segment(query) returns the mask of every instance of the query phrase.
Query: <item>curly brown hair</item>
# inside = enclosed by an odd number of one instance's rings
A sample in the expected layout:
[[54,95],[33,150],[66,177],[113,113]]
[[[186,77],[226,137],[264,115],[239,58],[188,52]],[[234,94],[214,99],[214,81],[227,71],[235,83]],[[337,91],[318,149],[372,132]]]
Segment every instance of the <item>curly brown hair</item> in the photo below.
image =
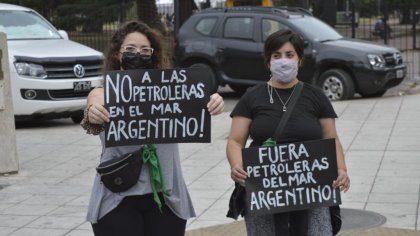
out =
[[163,44],[161,40],[162,36],[159,32],[151,28],[146,24],[140,21],[130,21],[125,23],[113,34],[109,47],[107,51],[105,65],[105,70],[120,70],[121,65],[118,56],[121,46],[124,40],[127,35],[134,32],[138,32],[145,35],[150,42],[153,49],[154,47],[154,52],[152,56],[152,63],[154,69],[169,69],[171,66],[170,62],[167,56],[165,56],[163,48]]

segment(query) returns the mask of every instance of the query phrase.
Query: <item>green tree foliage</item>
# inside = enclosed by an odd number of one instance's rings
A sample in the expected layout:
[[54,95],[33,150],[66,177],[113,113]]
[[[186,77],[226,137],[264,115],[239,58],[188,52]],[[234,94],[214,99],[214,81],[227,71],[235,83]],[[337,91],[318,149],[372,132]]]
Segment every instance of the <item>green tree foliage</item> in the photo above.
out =
[[[420,10],[420,0],[336,0],[339,1],[352,3],[350,2],[354,1],[355,5],[356,11],[359,12],[360,17],[384,17],[385,14],[397,13],[399,15],[401,24],[408,24],[412,23],[415,9]],[[280,6],[302,6],[304,0],[272,0],[275,5]],[[308,0],[309,5],[314,9],[315,0]]]
[[383,16],[387,10],[389,12],[396,11],[400,11],[402,5],[406,5],[403,0],[358,0],[356,1],[355,2],[357,11],[359,12],[361,17]]
[[[59,5],[56,9],[56,16],[54,19],[54,24],[61,28],[68,30],[74,30],[79,27],[80,27],[83,32],[102,32],[103,24],[109,22],[118,21],[120,16],[121,11],[120,6],[121,0],[80,0],[78,1],[66,1],[66,4]],[[132,1],[127,1],[128,3],[132,3]]]
[[[420,6],[420,2],[417,0],[360,0],[356,0],[356,8],[359,12],[362,17],[366,17],[379,16],[383,17],[388,14],[388,15],[396,11],[400,16],[400,24],[410,24],[413,19],[413,13],[414,9],[418,9]],[[379,15],[377,14],[379,9]]]
[[[121,0],[2,0],[2,2],[25,6],[26,7],[34,9],[50,21],[58,28],[72,31],[78,29],[84,32],[102,32],[103,24],[109,22],[118,21],[120,16],[121,9],[120,8]],[[125,0],[127,9],[134,4],[135,0]]]
[[4,0],[0,1],[3,3],[7,3],[24,6],[35,10],[49,20],[51,20],[54,14],[54,10],[58,5],[62,4],[68,1],[62,0],[12,0]]

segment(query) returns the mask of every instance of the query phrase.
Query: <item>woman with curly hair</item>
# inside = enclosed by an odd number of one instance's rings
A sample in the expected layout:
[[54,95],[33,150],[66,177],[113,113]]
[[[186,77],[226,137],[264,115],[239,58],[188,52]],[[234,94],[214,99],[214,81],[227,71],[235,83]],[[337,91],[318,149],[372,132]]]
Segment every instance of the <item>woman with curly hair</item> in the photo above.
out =
[[[184,235],[187,219],[196,216],[191,201],[181,170],[178,144],[172,143],[168,144],[156,144],[157,161],[160,162],[160,172],[164,185],[156,190],[149,174],[155,170],[147,165],[143,164],[138,182],[132,187],[126,191],[116,193],[109,190],[102,184],[99,176],[95,177],[92,193],[89,205],[87,219],[92,225],[94,234],[100,236],[114,235],[137,236],[147,235],[151,236]],[[171,66],[167,57],[165,56],[159,34],[142,22],[136,21],[126,22],[113,36],[106,58],[105,70],[154,69],[169,69]],[[88,133],[100,135],[102,146],[101,163],[117,158],[123,154],[132,152],[138,149],[140,145],[109,147],[104,146],[104,137],[103,126],[105,122],[109,122],[110,113],[104,108],[104,88],[96,88],[88,95],[87,107],[82,125]],[[210,96],[210,100],[207,106],[211,115],[220,114],[224,108],[223,98],[217,93]]]

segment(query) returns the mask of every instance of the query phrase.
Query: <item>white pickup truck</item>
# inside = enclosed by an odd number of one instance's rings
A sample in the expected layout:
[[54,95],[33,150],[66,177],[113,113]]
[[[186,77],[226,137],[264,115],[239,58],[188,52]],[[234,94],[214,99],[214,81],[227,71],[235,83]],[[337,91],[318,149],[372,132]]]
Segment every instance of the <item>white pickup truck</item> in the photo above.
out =
[[90,90],[102,83],[103,54],[93,49],[69,40],[66,31],[57,30],[45,19],[34,10],[19,6],[0,3],[0,32],[6,33],[8,42],[10,73],[14,112],[16,120],[27,119],[49,119],[70,117],[76,123],[81,121],[86,103],[86,98]]

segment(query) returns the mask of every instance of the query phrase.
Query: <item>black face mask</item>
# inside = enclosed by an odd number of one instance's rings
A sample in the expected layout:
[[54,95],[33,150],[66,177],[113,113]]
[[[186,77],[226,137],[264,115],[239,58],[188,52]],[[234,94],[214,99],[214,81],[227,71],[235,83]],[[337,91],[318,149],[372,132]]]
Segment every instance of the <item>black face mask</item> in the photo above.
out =
[[150,55],[142,55],[139,53],[123,52],[122,57],[121,63],[121,67],[125,70],[136,69],[149,69],[153,68],[152,64],[152,60]]

